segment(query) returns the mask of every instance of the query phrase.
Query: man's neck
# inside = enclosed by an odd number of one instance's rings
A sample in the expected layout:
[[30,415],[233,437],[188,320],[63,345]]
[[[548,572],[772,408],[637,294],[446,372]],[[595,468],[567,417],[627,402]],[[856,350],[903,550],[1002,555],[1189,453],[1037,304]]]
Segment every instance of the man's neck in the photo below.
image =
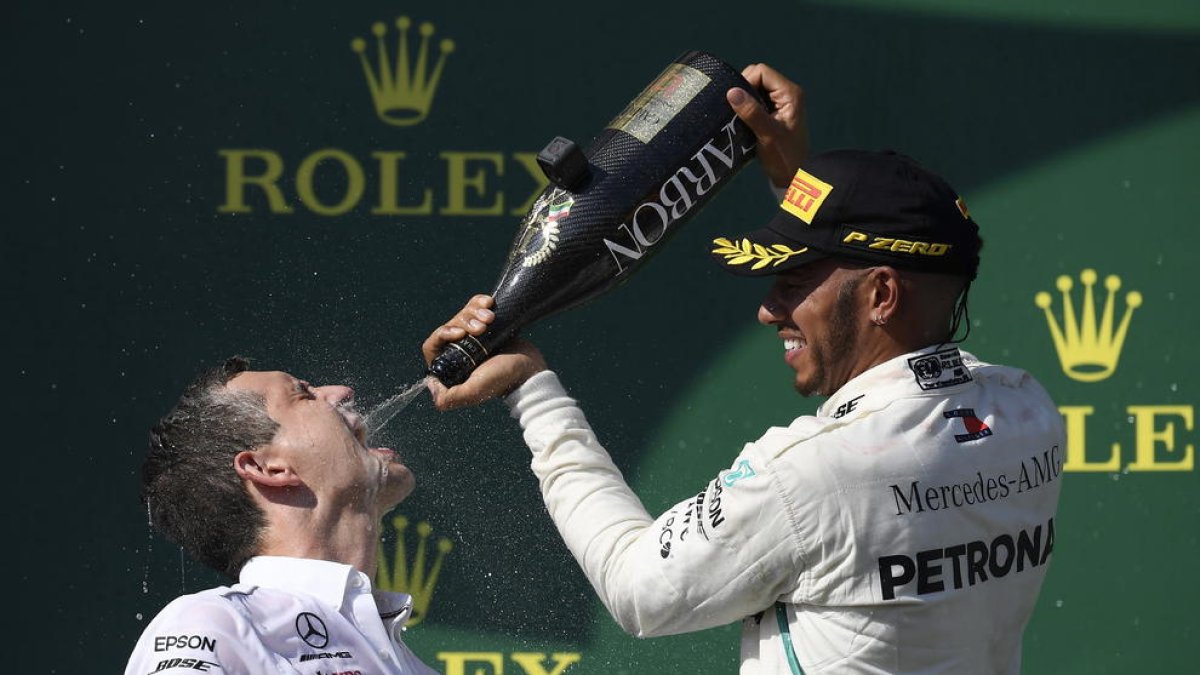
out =
[[267,512],[267,524],[259,554],[334,561],[350,565],[373,579],[376,571],[380,519],[376,515],[357,512],[322,513],[318,510],[299,509],[281,509]]

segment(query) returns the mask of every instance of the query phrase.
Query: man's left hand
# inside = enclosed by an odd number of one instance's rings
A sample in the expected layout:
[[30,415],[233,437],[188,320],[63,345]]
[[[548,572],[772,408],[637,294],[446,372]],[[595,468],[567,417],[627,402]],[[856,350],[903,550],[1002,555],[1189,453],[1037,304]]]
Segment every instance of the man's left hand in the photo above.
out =
[[[480,364],[462,384],[448,388],[434,377],[428,378],[428,386],[437,409],[444,411],[478,404],[496,397],[506,395],[518,387],[531,376],[548,368],[537,347],[518,338],[508,343],[504,349],[492,355]],[[436,329],[421,346],[427,364],[431,363],[448,345],[469,335],[477,337],[483,334],[495,317],[491,309],[494,303],[493,297],[477,294],[453,317],[444,325]]]

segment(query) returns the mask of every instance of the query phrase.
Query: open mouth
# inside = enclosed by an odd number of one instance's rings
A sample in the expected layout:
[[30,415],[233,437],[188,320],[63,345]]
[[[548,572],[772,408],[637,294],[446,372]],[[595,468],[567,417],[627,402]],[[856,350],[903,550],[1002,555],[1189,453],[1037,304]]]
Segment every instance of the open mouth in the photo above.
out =
[[399,461],[399,454],[393,449],[386,447],[372,447],[368,445],[369,429],[362,416],[357,413],[352,407],[339,407],[338,411],[346,425],[362,448],[369,453],[378,457],[383,461],[385,474],[387,464]]
[[397,461],[398,453],[390,448],[383,447],[379,448],[370,448],[368,451],[382,458],[386,462],[384,463]]
[[369,447],[368,442],[369,431],[362,417],[353,412],[347,411],[343,411],[343,417],[346,423],[356,440],[370,453],[379,456],[385,463],[390,462],[397,461],[398,454],[393,449],[385,447]]
[[803,349],[807,346],[807,341],[799,331],[793,328],[789,330],[779,332],[779,337],[782,339],[785,352],[791,352]]
[[784,348],[784,360],[793,367],[796,367],[801,356],[807,346],[807,340],[796,331],[788,331],[788,334],[780,333]]

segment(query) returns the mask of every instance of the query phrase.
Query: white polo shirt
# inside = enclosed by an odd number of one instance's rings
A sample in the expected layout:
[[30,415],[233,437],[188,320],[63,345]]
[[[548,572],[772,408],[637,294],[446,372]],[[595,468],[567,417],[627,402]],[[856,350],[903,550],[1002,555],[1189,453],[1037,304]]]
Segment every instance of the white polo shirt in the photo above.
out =
[[[567,544],[613,617],[626,631],[639,636],[685,633],[743,620],[741,672],[745,675],[815,673],[1010,674],[1020,671],[1022,633],[1032,611],[1051,556],[1065,442],[1062,418],[1044,389],[1024,370],[985,364],[953,347],[909,353],[875,366],[847,383],[821,406],[816,416],[800,417],[787,427],[771,428],[695,494],[656,518],[648,514],[597,440],[582,412],[551,372],[538,373],[507,398],[523,428],[547,508]],[[699,429],[720,420],[698,420]]]
[[205,672],[254,675],[269,673],[315,675],[354,675],[358,674],[431,675],[436,672],[425,666],[402,642],[403,627],[412,610],[410,595],[372,590],[370,579],[351,566],[329,561],[269,556],[252,557],[243,568],[236,586],[215,588],[178,598],[167,605],[146,628],[133,652],[125,671],[126,675]]

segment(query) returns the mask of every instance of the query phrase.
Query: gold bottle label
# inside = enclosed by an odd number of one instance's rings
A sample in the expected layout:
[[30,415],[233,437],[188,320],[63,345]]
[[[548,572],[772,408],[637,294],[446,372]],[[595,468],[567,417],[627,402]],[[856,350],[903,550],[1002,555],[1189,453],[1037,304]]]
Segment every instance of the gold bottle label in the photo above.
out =
[[607,127],[628,133],[643,143],[648,143],[712,80],[709,76],[685,64],[673,63],[617,116]]

